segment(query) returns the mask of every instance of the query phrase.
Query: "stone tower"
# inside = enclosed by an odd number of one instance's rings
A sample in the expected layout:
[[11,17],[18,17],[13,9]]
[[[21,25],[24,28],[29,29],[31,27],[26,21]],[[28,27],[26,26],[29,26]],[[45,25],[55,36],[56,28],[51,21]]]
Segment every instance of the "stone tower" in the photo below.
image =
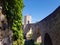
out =
[[30,15],[26,15],[25,17],[24,15],[24,25],[29,24],[27,23],[31,23],[31,16]]
[[24,26],[23,31],[24,29],[24,35],[26,31],[26,25],[32,23],[31,20],[32,20],[30,15],[26,14],[28,15],[24,16]]
[[25,29],[26,25],[31,23],[31,16],[30,15],[26,15],[25,17],[24,15],[24,27]]

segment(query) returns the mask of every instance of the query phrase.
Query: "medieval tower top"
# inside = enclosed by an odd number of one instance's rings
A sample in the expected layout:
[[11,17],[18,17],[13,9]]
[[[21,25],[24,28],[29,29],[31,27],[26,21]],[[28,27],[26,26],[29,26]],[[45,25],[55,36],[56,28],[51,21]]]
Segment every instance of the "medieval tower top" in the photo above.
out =
[[24,15],[24,25],[32,23],[31,22],[31,16],[30,15],[26,15],[25,17]]

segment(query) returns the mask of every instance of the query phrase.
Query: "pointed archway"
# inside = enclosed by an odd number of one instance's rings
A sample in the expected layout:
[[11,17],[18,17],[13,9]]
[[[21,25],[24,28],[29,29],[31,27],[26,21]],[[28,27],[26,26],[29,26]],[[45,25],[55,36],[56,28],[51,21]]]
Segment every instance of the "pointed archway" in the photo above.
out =
[[52,45],[52,41],[48,33],[46,33],[44,39],[44,45]]

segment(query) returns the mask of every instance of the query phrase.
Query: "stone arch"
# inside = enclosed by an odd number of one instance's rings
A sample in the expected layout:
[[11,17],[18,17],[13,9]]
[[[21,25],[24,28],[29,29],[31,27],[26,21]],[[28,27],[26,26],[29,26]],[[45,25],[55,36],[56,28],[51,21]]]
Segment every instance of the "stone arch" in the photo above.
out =
[[44,37],[44,45],[52,45],[52,41],[49,34],[47,32]]
[[40,29],[39,25],[38,27],[37,25],[36,32],[37,35],[35,35],[36,37],[36,41],[40,43],[42,43],[42,37]]

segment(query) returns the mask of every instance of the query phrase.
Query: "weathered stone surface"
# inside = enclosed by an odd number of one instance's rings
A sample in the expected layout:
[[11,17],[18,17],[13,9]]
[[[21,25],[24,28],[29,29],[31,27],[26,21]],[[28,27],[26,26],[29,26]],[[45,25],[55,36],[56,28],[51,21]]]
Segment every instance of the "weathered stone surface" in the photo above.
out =
[[[60,5],[55,11],[45,18],[39,22],[38,22],[34,24],[30,24],[26,25],[26,29],[25,27],[26,31],[25,29],[25,35],[29,30],[31,27],[33,31],[33,35],[32,39],[36,40],[40,35],[42,38],[42,45],[60,45]],[[37,33],[38,32],[40,33]]]
[[[7,19],[6,19],[5,15],[2,14],[0,11],[0,45],[12,45],[12,35],[13,35],[12,31],[9,29],[9,27],[8,27]],[[1,11],[1,10],[0,10]]]

